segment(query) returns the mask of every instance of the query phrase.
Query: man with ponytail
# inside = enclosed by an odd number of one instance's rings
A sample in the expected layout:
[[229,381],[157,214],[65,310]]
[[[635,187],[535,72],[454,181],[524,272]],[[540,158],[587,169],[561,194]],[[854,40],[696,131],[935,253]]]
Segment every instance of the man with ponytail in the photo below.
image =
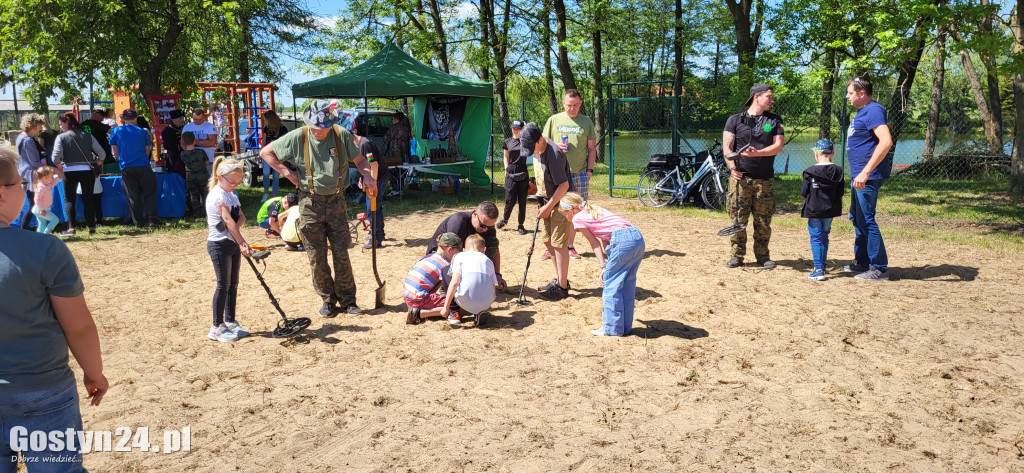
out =
[[629,222],[605,209],[587,202],[576,192],[567,192],[559,202],[560,211],[571,221],[574,228],[584,235],[591,245],[602,270],[601,280],[604,287],[602,295],[603,301],[602,326],[591,331],[594,336],[623,336],[629,333],[632,325],[635,302],[637,272],[645,252],[645,243],[640,231]]
[[[259,154],[265,162],[294,184],[298,190],[300,219],[299,232],[311,265],[314,287],[324,302],[319,312],[322,317],[336,317],[339,308],[350,315],[358,315],[361,311],[356,304],[356,287],[348,253],[351,238],[344,191],[348,184],[348,167],[354,165],[362,175],[363,189],[369,197],[377,192],[376,181],[370,172],[370,166],[359,150],[351,133],[337,125],[339,118],[329,102],[315,99],[302,117],[306,125],[284,135],[262,149]],[[328,242],[330,242],[334,273],[333,278],[327,259]],[[284,165],[290,161],[295,167],[295,171]]]

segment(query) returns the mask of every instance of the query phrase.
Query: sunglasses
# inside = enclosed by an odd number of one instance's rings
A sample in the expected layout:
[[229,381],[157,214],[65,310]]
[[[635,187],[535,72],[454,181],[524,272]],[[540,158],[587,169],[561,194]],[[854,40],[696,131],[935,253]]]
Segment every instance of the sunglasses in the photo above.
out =
[[485,231],[493,227],[491,226],[493,225],[487,225],[483,224],[478,214],[474,214],[476,217],[477,222],[480,227]]

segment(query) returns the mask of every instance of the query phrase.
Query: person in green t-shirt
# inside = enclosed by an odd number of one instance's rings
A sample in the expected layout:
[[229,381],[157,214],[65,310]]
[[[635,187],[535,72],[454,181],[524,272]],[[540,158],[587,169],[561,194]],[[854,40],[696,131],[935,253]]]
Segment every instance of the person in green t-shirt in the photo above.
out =
[[[354,164],[362,176],[363,189],[369,197],[377,193],[376,182],[371,174],[368,162],[360,152],[351,133],[337,125],[339,118],[329,101],[313,100],[303,115],[305,126],[289,132],[261,149],[260,156],[265,162],[294,184],[298,190],[300,218],[298,227],[301,239],[306,248],[312,270],[314,287],[325,303],[319,312],[322,317],[335,317],[338,312],[336,305],[349,315],[358,315],[361,311],[356,304],[356,287],[348,254],[351,239],[344,191],[348,184],[348,167]],[[333,265],[329,265],[327,259],[328,241],[330,245]],[[293,163],[295,171],[285,166],[286,162]]]
[[[580,114],[583,101],[577,89],[567,89],[563,95],[564,112],[553,115],[547,120],[542,134],[556,143],[566,156],[570,170],[574,190],[586,200],[589,196],[589,183],[594,169],[596,157],[596,134],[594,122],[590,117]],[[574,228],[570,233],[568,250],[570,258],[581,259],[573,245],[576,232]],[[535,175],[543,176],[543,165],[534,160]],[[550,259],[550,254],[546,251],[540,260]],[[543,190],[539,190],[540,195],[546,195]],[[538,187],[542,186],[539,178]]]
[[295,193],[290,193],[282,197],[273,197],[264,202],[258,212],[256,220],[257,224],[266,230],[266,236],[269,238],[280,238],[282,222],[279,219],[279,214],[290,208],[298,203],[298,197]]

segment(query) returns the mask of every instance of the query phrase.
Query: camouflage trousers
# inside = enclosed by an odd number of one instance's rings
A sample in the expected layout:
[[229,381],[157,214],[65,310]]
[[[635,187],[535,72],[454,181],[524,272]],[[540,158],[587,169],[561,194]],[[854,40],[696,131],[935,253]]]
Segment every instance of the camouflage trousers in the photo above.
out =
[[[341,308],[356,304],[356,286],[348,253],[351,237],[348,225],[347,208],[344,193],[326,196],[301,192],[299,204],[300,217],[298,230],[310,262],[314,288],[324,301],[336,301]],[[329,249],[333,260],[333,278],[327,255]]]
[[[742,179],[738,181],[730,179],[727,206],[730,216],[736,220],[742,225],[747,225],[750,215],[753,214],[753,250],[755,257],[758,261],[770,259],[768,247],[771,235],[771,220],[775,209],[774,186],[773,179]],[[735,233],[731,238],[731,256],[742,258],[746,255],[747,231]],[[738,202],[736,189],[739,185]]]

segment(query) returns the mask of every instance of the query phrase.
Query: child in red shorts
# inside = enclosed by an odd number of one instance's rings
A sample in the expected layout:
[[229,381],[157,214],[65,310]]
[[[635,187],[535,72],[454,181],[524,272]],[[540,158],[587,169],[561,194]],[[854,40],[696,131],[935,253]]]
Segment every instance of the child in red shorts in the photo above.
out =
[[403,297],[408,307],[406,323],[412,325],[420,323],[424,317],[440,317],[445,304],[445,297],[436,291],[444,283],[444,275],[454,255],[460,252],[462,247],[462,240],[454,233],[449,232],[438,236],[438,251],[420,259],[409,272],[404,283]]

